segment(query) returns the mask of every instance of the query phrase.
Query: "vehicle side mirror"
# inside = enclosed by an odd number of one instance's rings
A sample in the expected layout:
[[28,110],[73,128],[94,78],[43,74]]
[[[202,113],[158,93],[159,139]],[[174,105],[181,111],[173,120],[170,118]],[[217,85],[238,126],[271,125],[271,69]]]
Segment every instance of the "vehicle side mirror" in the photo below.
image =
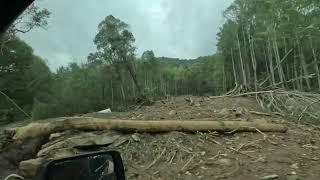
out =
[[82,180],[125,180],[124,168],[121,156],[119,152],[115,151],[105,151],[103,152],[99,152],[80,155],[51,161],[44,165],[42,169],[41,175],[40,179],[49,180],[69,180],[73,179]]

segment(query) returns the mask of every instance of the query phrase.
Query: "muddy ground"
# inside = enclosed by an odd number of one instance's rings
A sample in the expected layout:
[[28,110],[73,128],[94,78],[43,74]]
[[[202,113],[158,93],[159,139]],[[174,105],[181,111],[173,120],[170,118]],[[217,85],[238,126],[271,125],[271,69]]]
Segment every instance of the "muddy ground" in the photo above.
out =
[[[57,146],[58,143],[70,139],[83,139],[94,136],[96,139],[110,137],[113,143],[109,148],[119,150],[123,157],[125,165],[127,179],[226,179],[244,179],[248,180],[263,179],[280,179],[289,180],[302,179],[311,180],[320,178],[320,128],[316,126],[297,125],[293,119],[289,119],[261,108],[254,98],[239,97],[235,98],[219,98],[183,96],[157,101],[154,105],[139,107],[129,112],[115,112],[103,115],[93,113],[82,116],[87,116],[112,119],[156,120],[161,119],[190,120],[205,119],[217,121],[250,121],[279,123],[287,125],[290,130],[286,133],[238,133],[228,132],[221,134],[214,132],[188,134],[180,132],[174,132],[159,134],[121,134],[117,132],[89,132],[68,131],[57,135],[42,147],[42,153],[38,153],[38,157],[52,158],[65,156],[69,153],[79,153],[72,149],[77,142],[67,143]],[[48,146],[55,146],[55,150],[45,151]]]

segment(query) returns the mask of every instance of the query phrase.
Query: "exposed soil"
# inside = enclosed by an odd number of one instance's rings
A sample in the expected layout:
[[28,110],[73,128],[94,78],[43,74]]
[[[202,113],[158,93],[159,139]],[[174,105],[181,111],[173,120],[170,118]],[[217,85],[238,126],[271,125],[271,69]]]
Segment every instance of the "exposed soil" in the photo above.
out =
[[[282,117],[260,107],[254,98],[247,98],[243,97],[233,98],[186,97],[177,97],[155,102],[152,106],[139,107],[135,110],[128,112],[114,112],[110,114],[88,114],[83,116],[89,116],[112,119],[138,119],[154,120],[158,119],[191,120],[204,119],[219,121],[229,120],[240,121],[255,121],[279,123],[286,124],[289,128],[288,133],[229,133],[219,134],[215,132],[186,134],[181,132],[175,132],[159,134],[121,134],[117,132],[90,132],[99,137],[114,136],[118,137],[109,148],[117,149],[121,152],[125,165],[127,179],[234,179],[245,179],[252,180],[263,178],[287,179],[291,180],[298,179],[315,180],[320,178],[320,128],[315,126],[309,126],[297,125]],[[83,132],[69,131],[61,134],[54,140],[43,146],[48,147],[71,137],[83,136]],[[49,152],[40,155],[47,158],[61,156],[62,151],[57,150]],[[68,145],[63,145],[64,150]]]

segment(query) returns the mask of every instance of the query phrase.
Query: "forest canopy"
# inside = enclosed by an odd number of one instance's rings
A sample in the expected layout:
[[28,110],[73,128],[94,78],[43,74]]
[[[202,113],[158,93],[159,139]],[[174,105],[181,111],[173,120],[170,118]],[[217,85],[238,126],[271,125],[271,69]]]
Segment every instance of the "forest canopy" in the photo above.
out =
[[108,108],[119,111],[127,110],[138,103],[139,98],[144,97],[153,100],[170,96],[187,95],[217,95],[224,94],[231,90],[237,89],[242,92],[281,88],[291,90],[318,92],[320,88],[319,53],[320,40],[318,36],[320,30],[319,11],[320,6],[317,0],[288,0],[284,1],[270,0],[235,0],[224,13],[225,21],[218,34],[218,51],[214,54],[193,59],[182,59],[166,57],[159,57],[151,49],[144,52],[141,56],[137,55],[134,35],[131,31],[129,24],[111,15],[107,15],[103,21],[97,26],[97,35],[93,37],[96,51],[89,54],[84,64],[72,63],[65,67],[61,67],[54,72],[50,70],[43,59],[35,55],[31,47],[17,37],[17,33],[26,33],[33,28],[45,26],[50,15],[49,11],[35,7],[29,11],[36,22],[30,22],[29,26],[19,31],[16,26],[12,27],[1,44],[0,63],[0,122],[4,123],[27,118],[39,119],[62,116],[67,116],[92,112]]

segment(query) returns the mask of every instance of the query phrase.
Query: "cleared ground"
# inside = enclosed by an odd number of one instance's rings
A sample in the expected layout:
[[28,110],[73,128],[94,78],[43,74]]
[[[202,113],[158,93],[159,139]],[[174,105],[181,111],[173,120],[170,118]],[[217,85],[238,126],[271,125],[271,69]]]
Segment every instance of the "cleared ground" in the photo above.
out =
[[270,178],[281,179],[319,179],[320,175],[320,128],[315,126],[305,126],[292,123],[280,115],[274,114],[260,107],[254,98],[248,98],[242,97],[230,98],[191,97],[185,96],[157,101],[154,105],[139,107],[129,112],[114,112],[110,114],[87,114],[82,116],[98,117],[110,119],[159,120],[163,119],[190,120],[205,119],[217,121],[243,121],[268,122],[284,124],[289,127],[289,131],[285,133],[238,133],[228,132],[221,134],[214,132],[189,134],[180,132],[174,132],[158,134],[125,134],[113,131],[95,132],[66,131],[54,135],[51,140],[42,146],[42,150],[38,153],[38,157],[48,158],[59,157],[82,152],[74,148],[91,138],[111,141],[112,145],[104,148],[116,149],[121,152],[125,163],[126,175],[128,179],[250,179]]

